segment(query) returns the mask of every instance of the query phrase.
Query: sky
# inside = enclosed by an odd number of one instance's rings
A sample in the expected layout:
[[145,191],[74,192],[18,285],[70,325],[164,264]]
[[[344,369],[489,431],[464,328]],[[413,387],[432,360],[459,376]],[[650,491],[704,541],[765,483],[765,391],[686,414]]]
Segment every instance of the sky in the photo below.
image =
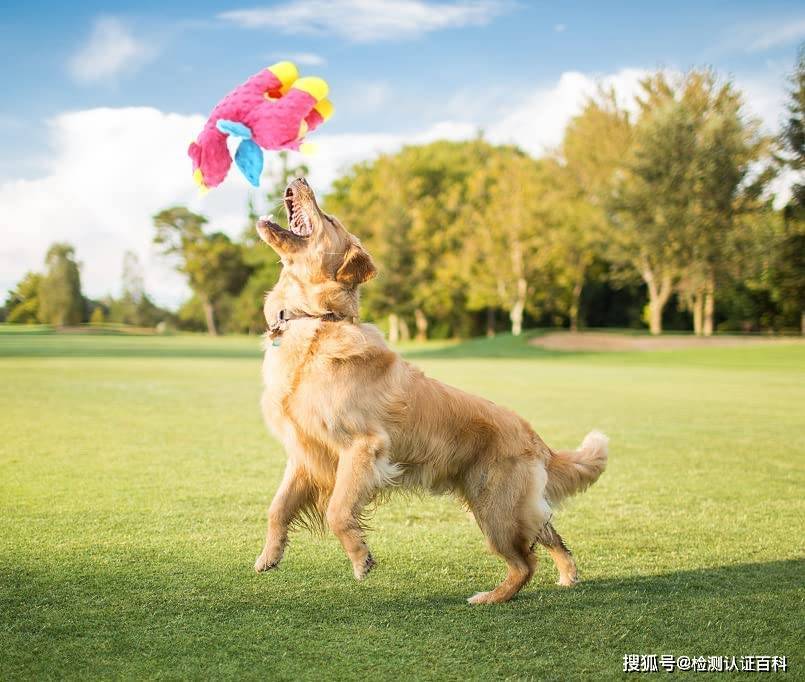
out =
[[142,260],[148,294],[162,305],[175,306],[188,294],[184,282],[152,245],[152,216],[164,207],[182,203],[208,216],[213,227],[237,237],[245,228],[250,188],[235,169],[221,186],[201,197],[193,183],[186,145],[198,134],[214,104],[232,88],[263,67],[283,59],[295,60],[303,75],[320,75],[328,81],[336,115],[309,138],[317,143],[318,153],[306,159],[311,185],[321,193],[351,164],[412,143],[473,137],[480,131],[491,141],[517,144],[538,157],[559,144],[565,126],[600,82],[615,87],[625,105],[632,105],[639,79],[649,71],[711,67],[735,82],[745,95],[747,114],[758,118],[769,133],[777,131],[784,112],[787,81],[805,34],[805,5],[801,2],[589,2],[555,3],[514,0],[288,0],[265,3],[114,2],[49,2],[3,3],[0,16],[0,296],[30,270],[41,270],[48,244],[66,240],[76,246],[85,294],[94,297],[119,294],[123,254],[132,249]]

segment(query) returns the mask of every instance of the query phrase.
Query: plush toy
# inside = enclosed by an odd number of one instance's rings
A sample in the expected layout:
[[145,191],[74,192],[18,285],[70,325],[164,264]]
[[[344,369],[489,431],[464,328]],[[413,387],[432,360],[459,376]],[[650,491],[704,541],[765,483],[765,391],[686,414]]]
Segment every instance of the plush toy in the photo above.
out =
[[193,163],[193,178],[203,191],[219,185],[227,175],[232,161],[227,145],[227,135],[243,138],[235,154],[235,163],[250,183],[257,188],[263,167],[263,150],[299,150],[307,133],[314,130],[332,115],[333,106],[326,98],[329,86],[323,79],[316,77],[299,78],[297,68],[293,63],[285,61],[273,65],[255,75],[229,93],[216,105],[198,138],[190,144],[188,151]]

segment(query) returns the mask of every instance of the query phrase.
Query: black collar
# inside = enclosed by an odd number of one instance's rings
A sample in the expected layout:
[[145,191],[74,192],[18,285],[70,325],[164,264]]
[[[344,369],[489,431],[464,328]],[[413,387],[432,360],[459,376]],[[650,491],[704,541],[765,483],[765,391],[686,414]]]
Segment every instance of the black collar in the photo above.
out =
[[274,338],[279,336],[286,331],[290,322],[295,320],[306,319],[316,319],[327,322],[336,322],[346,320],[358,325],[358,317],[349,317],[333,312],[329,312],[317,315],[300,312],[295,312],[283,309],[278,312],[277,317],[268,327],[269,337]]

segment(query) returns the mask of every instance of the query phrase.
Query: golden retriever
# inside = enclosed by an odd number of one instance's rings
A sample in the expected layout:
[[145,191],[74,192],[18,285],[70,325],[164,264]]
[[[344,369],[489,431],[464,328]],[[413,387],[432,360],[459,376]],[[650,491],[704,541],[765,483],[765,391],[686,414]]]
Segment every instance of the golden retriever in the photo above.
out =
[[265,421],[287,451],[287,467],[281,484],[269,508],[266,543],[254,566],[260,572],[277,567],[284,553],[290,527],[301,520],[325,522],[340,541],[351,562],[355,578],[361,581],[376,563],[366,543],[361,521],[363,508],[386,489],[409,488],[456,495],[473,514],[491,549],[505,560],[508,570],[505,579],[490,591],[476,594],[467,600],[473,604],[509,601],[530,579],[535,571],[534,545],[545,545],[559,570],[559,585],[571,586],[578,580],[574,559],[551,523],[552,508],[567,496],[582,490],[597,480],[607,463],[607,437],[594,430],[575,451],[556,451],[547,446],[526,421],[508,409],[429,378],[387,347],[379,330],[358,320],[358,287],[377,272],[370,256],[338,220],[322,211],[305,179],[297,179],[288,186],[284,199],[290,226],[286,231],[267,217],[257,221],[258,235],[279,254],[283,267],[275,288],[266,295],[264,313],[268,326],[263,369],[264,391],[261,403]]

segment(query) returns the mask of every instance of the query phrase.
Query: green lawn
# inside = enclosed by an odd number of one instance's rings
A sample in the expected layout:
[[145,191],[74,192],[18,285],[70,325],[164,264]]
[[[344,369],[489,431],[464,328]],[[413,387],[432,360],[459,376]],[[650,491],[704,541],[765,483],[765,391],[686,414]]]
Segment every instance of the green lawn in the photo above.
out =
[[504,564],[486,552],[479,532],[451,498],[397,499],[376,511],[369,540],[380,565],[362,584],[354,582],[348,562],[333,537],[296,534],[279,571],[256,576],[251,567],[263,539],[265,509],[281,477],[284,460],[280,447],[266,433],[258,413],[260,346],[255,338],[149,337],[0,333],[0,680],[53,678],[450,679],[598,679],[621,676],[623,654],[730,655],[788,655],[790,679],[803,679],[805,427],[805,346],[753,347],[654,353],[560,354],[541,351],[512,338],[408,348],[408,356],[430,374],[518,410],[555,447],[573,446],[594,426],[611,435],[611,465],[597,485],[557,514],[556,525],[576,554],[583,583],[571,591],[555,587],[556,571],[543,551],[536,579],[511,604],[470,608],[464,598],[501,580]]

